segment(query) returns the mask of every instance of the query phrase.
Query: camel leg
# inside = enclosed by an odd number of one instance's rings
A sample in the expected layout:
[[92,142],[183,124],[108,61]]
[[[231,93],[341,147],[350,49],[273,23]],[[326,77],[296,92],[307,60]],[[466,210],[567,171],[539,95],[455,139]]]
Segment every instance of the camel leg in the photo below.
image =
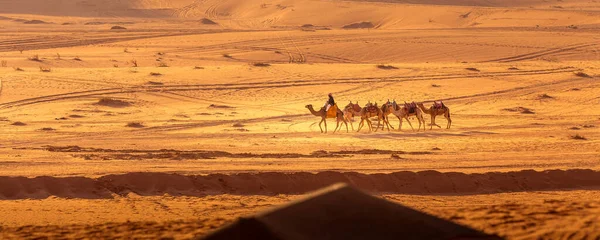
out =
[[372,122],[368,119],[366,119],[368,127],[369,127],[369,132],[370,132],[374,131],[372,129]]
[[[391,129],[389,128],[394,129],[393,126],[392,127],[389,121],[389,116],[385,116],[384,118],[384,124],[385,124],[383,127],[382,128],[383,131],[385,126],[386,127],[387,125],[388,131]],[[386,124],[385,123],[388,123]]]
[[322,126],[321,126],[324,120],[323,118],[319,123],[319,127],[321,131],[322,134],[323,132]]
[[439,128],[441,128],[441,126],[436,123],[435,124],[435,119],[437,116],[438,115],[433,115],[432,118],[433,119],[432,122],[433,120],[432,125],[433,123],[432,127],[434,125],[438,127]]
[[447,125],[447,129],[450,129],[452,123],[452,119],[451,121],[449,110],[448,112],[446,112],[445,116],[448,122]]
[[340,127],[340,123],[339,122],[341,121],[337,120],[336,123],[336,128],[335,128],[333,133],[335,133],[338,129]]
[[[391,127],[389,122],[389,118],[386,117],[384,120],[385,122],[384,121],[385,126],[387,126],[388,133],[390,131],[390,127]],[[393,127],[392,128],[393,130]]]
[[347,131],[347,133],[349,133],[348,126],[348,124],[346,120],[343,120],[344,125],[345,124]]
[[413,131],[414,131],[414,128],[409,120],[408,116],[407,118],[406,116],[406,120],[410,126]]
[[381,118],[379,117],[377,118],[378,122],[377,127],[375,130],[376,133],[379,128],[381,123]]
[[430,130],[432,130],[432,128],[435,123],[435,115],[433,114],[431,115]]
[[417,119],[419,123],[419,126],[417,131],[421,131],[420,130],[422,124],[422,120],[424,123],[424,118],[423,120],[422,116],[417,116]]
[[357,131],[357,132],[361,132],[360,131],[362,128],[364,124],[364,119],[361,119],[361,123],[360,121]]
[[353,125],[351,119],[351,117],[346,115],[344,115],[344,121],[346,124],[347,126],[347,122],[350,122],[351,124],[352,130],[354,131]]
[[325,133],[327,133],[327,122],[326,118],[323,118],[325,129]]

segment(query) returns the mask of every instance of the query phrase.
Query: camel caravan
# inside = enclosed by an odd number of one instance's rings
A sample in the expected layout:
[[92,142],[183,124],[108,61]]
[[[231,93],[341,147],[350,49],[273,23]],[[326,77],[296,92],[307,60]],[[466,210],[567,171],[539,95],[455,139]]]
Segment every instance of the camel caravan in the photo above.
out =
[[[333,133],[337,131],[341,131],[344,124],[348,133],[348,123],[349,121],[353,132],[354,130],[353,122],[355,117],[360,117],[360,122],[356,131],[359,133],[366,123],[370,133],[373,131],[372,119],[376,119],[377,125],[374,131],[379,129],[384,130],[386,127],[388,131],[395,128],[390,123],[388,117],[391,113],[399,119],[398,131],[402,130],[403,120],[406,120],[413,131],[415,130],[408,117],[414,116],[417,120],[419,124],[417,131],[420,131],[422,125],[425,131],[426,125],[423,115],[428,114],[431,118],[430,131],[433,126],[442,127],[435,122],[437,116],[443,115],[447,121],[446,130],[451,127],[450,109],[441,101],[436,101],[427,109],[423,103],[415,103],[415,102],[399,104],[394,100],[390,102],[389,100],[379,107],[377,103],[372,103],[368,102],[363,108],[357,102],[352,104],[352,101],[342,109],[338,108],[337,104],[333,100],[333,98],[330,93],[328,102],[317,112],[311,104],[305,106],[313,115],[322,118],[319,123],[319,127],[322,133],[327,133],[327,119],[332,118],[336,120],[336,126]],[[322,126],[324,123],[324,130]]]

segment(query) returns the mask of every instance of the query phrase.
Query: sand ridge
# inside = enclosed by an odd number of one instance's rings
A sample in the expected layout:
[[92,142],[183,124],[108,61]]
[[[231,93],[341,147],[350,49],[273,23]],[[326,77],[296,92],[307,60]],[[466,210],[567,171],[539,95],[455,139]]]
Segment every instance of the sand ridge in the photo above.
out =
[[143,196],[160,196],[166,194],[173,196],[200,196],[225,194],[248,195],[300,194],[310,192],[339,182],[348,183],[361,189],[372,193],[421,194],[483,194],[511,192],[591,188],[600,187],[600,172],[583,169],[574,169],[572,170],[551,170],[540,172],[525,170],[516,172],[469,174],[454,172],[443,173],[435,171],[409,172],[396,172],[388,174],[363,174],[355,172],[330,172],[309,173],[305,172],[283,173],[267,172],[252,174],[243,173],[235,174],[186,175],[159,173],[129,173],[121,175],[108,175],[97,178],[73,177],[37,177],[33,178],[15,177],[1,177],[0,182],[3,186],[0,190],[0,199],[42,199],[52,196],[64,198],[100,199],[126,196],[131,193]]

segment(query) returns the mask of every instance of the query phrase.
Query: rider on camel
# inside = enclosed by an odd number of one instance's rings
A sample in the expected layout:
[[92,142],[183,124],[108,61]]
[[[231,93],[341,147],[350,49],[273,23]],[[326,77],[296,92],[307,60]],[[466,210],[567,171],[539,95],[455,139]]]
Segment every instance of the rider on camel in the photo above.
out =
[[334,99],[332,95],[332,93],[330,93],[328,94],[329,98],[324,107],[326,108],[326,111],[328,111],[331,106],[335,105],[335,103]]

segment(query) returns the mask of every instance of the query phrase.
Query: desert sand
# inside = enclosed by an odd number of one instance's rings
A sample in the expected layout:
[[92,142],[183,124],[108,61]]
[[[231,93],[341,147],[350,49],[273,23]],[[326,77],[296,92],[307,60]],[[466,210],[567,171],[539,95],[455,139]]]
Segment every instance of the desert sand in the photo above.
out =
[[[600,2],[587,0],[451,1],[356,0],[352,1],[280,0],[172,0],[89,1],[27,0],[0,2],[0,239],[55,238],[164,238],[187,239],[203,235],[238,218],[296,199],[304,194],[337,182],[346,182],[380,197],[489,233],[512,239],[596,239],[600,230]],[[405,120],[400,131],[398,118],[388,115],[394,130],[356,131],[361,118],[355,117],[350,127],[334,134],[335,119],[328,119],[328,134],[321,133],[318,118],[304,108],[308,103],[319,109],[325,102],[331,92],[340,108],[352,103],[422,102],[427,106],[440,99],[451,109],[452,127],[448,130],[443,115],[436,118],[437,127],[430,128],[431,117],[425,114],[426,130],[413,131]],[[412,116],[411,123],[417,129],[417,120]]]

